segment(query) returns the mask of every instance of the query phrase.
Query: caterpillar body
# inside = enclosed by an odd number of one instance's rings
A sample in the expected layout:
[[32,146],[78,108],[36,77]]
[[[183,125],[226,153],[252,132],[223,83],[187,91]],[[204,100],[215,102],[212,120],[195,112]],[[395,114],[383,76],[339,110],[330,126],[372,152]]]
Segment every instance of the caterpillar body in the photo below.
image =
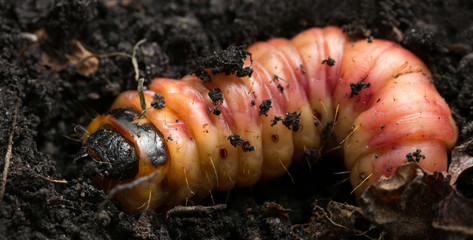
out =
[[[92,179],[95,185],[107,191],[117,185],[130,182],[158,171],[151,180],[115,195],[125,212],[134,213],[142,210],[181,204],[185,199],[206,197],[212,190],[229,190],[235,187],[245,187],[283,175],[293,160],[302,155],[305,151],[335,143],[341,145],[346,168],[350,171],[350,181],[357,195],[382,176],[390,176],[397,166],[407,161],[406,154],[416,157],[420,166],[429,171],[446,171],[448,159],[447,153],[456,143],[458,131],[448,106],[430,81],[431,75],[424,63],[412,53],[393,42],[378,39],[352,41],[337,27],[307,29],[291,39],[276,38],[254,44],[247,49],[253,60],[245,59],[245,66],[253,68],[251,76],[238,77],[234,74],[210,74],[211,82],[205,82],[194,75],[189,75],[180,80],[156,78],[144,93],[148,108],[143,119],[137,117],[141,111],[139,95],[137,91],[127,91],[118,96],[111,108],[111,112],[94,119],[87,128],[82,148],[75,159],[85,162],[85,167],[98,172]],[[162,98],[166,101],[164,106],[151,108],[151,104]]]

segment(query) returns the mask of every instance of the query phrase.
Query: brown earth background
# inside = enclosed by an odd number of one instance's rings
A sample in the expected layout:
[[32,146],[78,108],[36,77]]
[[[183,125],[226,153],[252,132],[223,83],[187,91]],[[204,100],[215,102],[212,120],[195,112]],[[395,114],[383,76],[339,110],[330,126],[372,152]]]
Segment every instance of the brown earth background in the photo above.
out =
[[[0,239],[294,239],[355,239],[360,238],[391,239],[390,231],[375,225],[356,211],[357,202],[348,184],[335,184],[344,178],[332,173],[343,170],[341,159],[326,159],[309,172],[304,166],[293,166],[290,170],[296,184],[287,176],[264,185],[231,191],[227,200],[227,193],[215,193],[213,201],[208,199],[196,207],[180,209],[167,213],[152,211],[130,216],[120,211],[118,202],[112,200],[98,216],[97,208],[107,195],[91,185],[90,180],[80,175],[80,166],[72,165],[72,157],[80,147],[80,126],[84,127],[97,114],[106,112],[113,99],[122,91],[137,88],[130,58],[115,56],[99,59],[98,69],[88,76],[81,75],[75,65],[67,62],[77,49],[70,42],[79,41],[90,53],[132,52],[133,47],[139,40],[146,38],[137,55],[141,75],[146,77],[146,83],[154,77],[179,78],[199,68],[199,59],[233,46],[243,46],[273,37],[290,37],[307,28],[336,25],[357,36],[388,39],[399,43],[423,59],[433,73],[435,86],[451,107],[461,132],[459,144],[470,140],[472,134],[473,106],[473,1],[364,0],[360,1],[318,0],[281,1],[219,0],[141,1],[121,0],[32,0],[18,1],[0,0],[0,113],[0,170],[4,168],[10,133],[14,131],[11,155],[4,198],[0,204]],[[332,206],[331,200],[349,203],[343,214],[354,221],[345,228],[332,223],[324,216],[326,208]],[[45,64],[45,55],[54,60],[54,64]],[[12,125],[15,114],[17,118],[13,130]]]

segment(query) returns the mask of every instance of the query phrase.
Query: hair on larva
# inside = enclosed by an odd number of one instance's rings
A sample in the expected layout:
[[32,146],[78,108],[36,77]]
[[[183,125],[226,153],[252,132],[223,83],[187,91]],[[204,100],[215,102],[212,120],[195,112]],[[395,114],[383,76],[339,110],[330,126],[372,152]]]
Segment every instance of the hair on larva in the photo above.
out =
[[124,184],[159,171],[151,180],[115,194],[124,211],[131,213],[166,206],[180,205],[185,199],[202,199],[213,190],[227,190],[237,187],[248,187],[259,181],[269,180],[285,174],[292,161],[306,154],[318,154],[320,150],[340,146],[355,194],[359,194],[382,176],[390,176],[398,165],[415,160],[427,171],[444,171],[447,167],[447,153],[456,143],[458,131],[449,108],[431,82],[431,74],[423,62],[413,54],[395,43],[377,39],[352,41],[337,27],[307,29],[291,39],[276,38],[253,44],[247,50],[252,57],[245,60],[242,72],[231,74],[206,72],[205,82],[195,75],[187,75],[180,80],[155,78],[144,95],[149,108],[142,119],[138,117],[141,111],[139,95],[137,91],[125,91],[114,101],[110,113],[95,118],[88,127],[82,147],[75,160],[83,163],[95,184],[106,191],[120,184]]

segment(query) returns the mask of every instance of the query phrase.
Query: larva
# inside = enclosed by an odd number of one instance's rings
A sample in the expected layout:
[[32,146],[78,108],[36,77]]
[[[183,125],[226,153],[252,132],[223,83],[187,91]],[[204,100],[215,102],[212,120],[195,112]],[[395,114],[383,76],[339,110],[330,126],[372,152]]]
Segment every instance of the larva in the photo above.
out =
[[251,54],[253,61],[246,59],[245,66],[254,70],[250,76],[242,76],[209,73],[211,82],[204,82],[193,74],[179,80],[155,78],[144,95],[149,108],[142,119],[137,117],[141,109],[137,91],[127,91],[118,96],[111,108],[111,112],[94,119],[87,128],[83,147],[75,159],[85,162],[85,168],[94,169],[99,176],[92,176],[94,184],[107,191],[119,184],[126,183],[159,171],[151,180],[116,195],[124,211],[131,212],[181,204],[185,199],[206,197],[212,190],[229,190],[235,187],[244,187],[283,175],[293,160],[306,151],[324,146],[341,144],[346,168],[350,171],[350,181],[357,195],[382,176],[390,176],[397,166],[413,158],[427,171],[445,171],[447,167],[447,153],[456,143],[458,131],[447,104],[432,85],[430,72],[421,60],[395,43],[379,39],[352,41],[337,27],[307,29],[291,39],[276,38],[254,44],[247,49]]

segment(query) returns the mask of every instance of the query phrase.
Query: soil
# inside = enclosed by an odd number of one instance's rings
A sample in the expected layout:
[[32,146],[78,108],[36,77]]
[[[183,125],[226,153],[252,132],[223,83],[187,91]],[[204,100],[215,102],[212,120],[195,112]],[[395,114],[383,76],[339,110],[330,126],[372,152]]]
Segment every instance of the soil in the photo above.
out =
[[[8,150],[10,132],[14,132],[5,193],[0,206],[0,237],[11,239],[271,239],[320,238],[325,239],[392,238],[378,227],[363,236],[352,231],[310,229],[308,222],[321,214],[320,207],[325,208],[332,200],[354,206],[358,205],[347,184],[336,184],[344,178],[331,173],[344,170],[339,160],[324,161],[309,171],[306,167],[295,165],[290,169],[291,175],[247,189],[238,189],[228,193],[217,193],[195,207],[174,209],[169,212],[147,211],[141,214],[127,215],[120,211],[119,204],[113,200],[97,215],[98,205],[107,198],[105,193],[92,186],[89,179],[81,175],[80,167],[72,164],[73,156],[80,148],[80,130],[97,114],[106,112],[114,98],[122,91],[137,88],[130,58],[119,56],[101,57],[96,71],[87,76],[68,61],[77,49],[73,42],[78,40],[90,53],[105,54],[123,52],[131,54],[134,45],[143,38],[147,39],[138,52],[137,57],[141,75],[146,77],[145,84],[155,77],[179,78],[198,69],[201,59],[232,46],[243,46],[272,37],[290,37],[307,28],[334,25],[340,26],[355,36],[382,38],[397,42],[423,59],[434,74],[433,81],[451,108],[461,132],[459,144],[471,140],[473,130],[473,2],[466,0],[461,1],[371,0],[354,1],[324,0],[272,1],[222,0],[137,1],[121,0],[32,0],[18,1],[0,0],[0,109],[4,116],[0,120],[0,169],[4,169],[4,157]],[[365,218],[356,229],[361,229],[371,224]],[[45,54],[55,61],[45,64]]]

